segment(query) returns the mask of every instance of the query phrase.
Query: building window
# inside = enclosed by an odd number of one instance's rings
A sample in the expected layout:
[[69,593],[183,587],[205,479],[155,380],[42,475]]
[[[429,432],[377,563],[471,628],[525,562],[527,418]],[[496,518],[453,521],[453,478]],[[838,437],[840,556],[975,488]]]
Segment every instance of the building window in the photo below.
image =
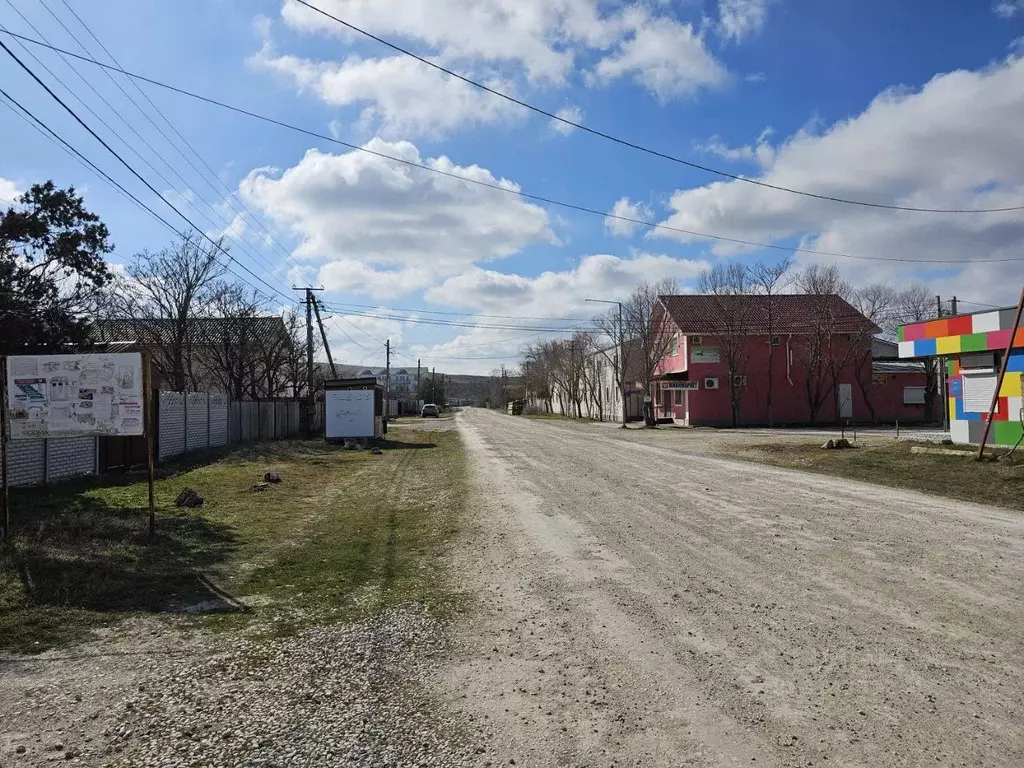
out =
[[670,355],[674,357],[678,355],[679,351],[679,334],[674,334],[672,338],[672,342]]
[[674,390],[674,402],[676,406],[681,406],[683,399],[683,390]]

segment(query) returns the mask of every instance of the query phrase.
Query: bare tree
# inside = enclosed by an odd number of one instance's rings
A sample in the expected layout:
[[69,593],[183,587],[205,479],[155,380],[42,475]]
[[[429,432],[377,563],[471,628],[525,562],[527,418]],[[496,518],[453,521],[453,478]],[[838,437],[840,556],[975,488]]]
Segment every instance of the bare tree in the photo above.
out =
[[[898,293],[894,300],[894,311],[890,317],[889,329],[893,334],[898,325],[927,321],[938,317],[938,308],[934,298],[924,284],[916,283]],[[940,357],[930,357],[922,360],[925,368],[925,386],[924,401],[925,421],[934,420],[935,402],[939,394],[940,364]]]
[[701,274],[697,282],[698,291],[709,298],[704,317],[699,318],[714,338],[727,367],[732,423],[734,427],[739,425],[739,404],[746,385],[747,368],[752,351],[750,335],[754,319],[752,315],[752,303],[744,298],[752,292],[753,285],[748,267],[734,263],[727,265],[719,264]]
[[264,343],[260,306],[257,296],[246,292],[242,286],[223,284],[211,299],[209,307],[211,318],[192,321],[197,328],[196,339],[202,346],[202,354],[197,356],[199,364],[206,370],[209,380],[236,400],[260,398],[262,378],[258,369],[259,352]]
[[[875,325],[884,329],[890,321],[895,307],[897,292],[890,286],[883,284],[874,284],[862,287],[853,293],[851,301],[857,309]],[[873,379],[873,333],[866,338],[851,340],[855,345],[853,365],[856,380],[870,414],[873,423],[877,423],[878,419],[873,400],[871,383]]]
[[[283,357],[282,369],[283,377],[292,390],[292,397],[303,398],[307,396],[309,378],[307,370],[307,337],[304,319],[300,318],[295,312],[286,312],[283,316],[286,340],[282,353]],[[317,367],[314,371],[314,395],[323,389],[323,378]],[[314,335],[314,356],[320,351]]]
[[835,369],[833,348],[836,322],[832,296],[850,293],[849,288],[841,279],[836,268],[832,266],[825,267],[815,264],[808,267],[797,275],[796,282],[800,291],[810,297],[812,304],[808,329],[799,337],[801,341],[797,346],[804,359],[804,391],[809,410],[809,419],[812,424],[817,424],[822,406],[834,391],[835,380],[831,373]]
[[208,314],[213,300],[219,290],[218,281],[225,271],[216,258],[221,247],[207,246],[200,235],[189,233],[172,245],[156,253],[145,251],[135,256],[133,263],[127,269],[127,279],[119,280],[110,294],[113,310],[118,316],[133,320],[140,344],[150,351],[152,363],[163,381],[175,391],[184,391],[196,383],[193,355],[194,337],[194,320]]
[[[659,365],[668,352],[673,340],[672,326],[662,309],[659,296],[679,293],[678,282],[670,277],[653,283],[643,281],[638,284],[631,295],[623,304],[625,336],[636,340],[637,356],[636,364],[647,394],[652,397],[651,402],[645,404],[645,421],[649,427],[655,424],[653,404],[653,380]],[[624,366],[622,370],[630,370]]]
[[523,352],[522,374],[527,393],[544,404],[546,413],[552,412],[553,382],[548,358],[542,344],[533,344],[526,347]]
[[769,426],[774,426],[773,409],[774,387],[775,346],[772,342],[776,327],[775,295],[789,283],[788,274],[793,262],[787,257],[777,262],[768,264],[758,261],[750,270],[750,279],[756,289],[767,298],[765,330],[768,338],[768,351],[766,397],[766,413]]

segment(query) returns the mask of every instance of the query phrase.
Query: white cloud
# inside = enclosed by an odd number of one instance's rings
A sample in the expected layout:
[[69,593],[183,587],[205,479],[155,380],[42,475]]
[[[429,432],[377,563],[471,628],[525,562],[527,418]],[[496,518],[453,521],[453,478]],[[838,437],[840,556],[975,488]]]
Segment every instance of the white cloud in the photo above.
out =
[[719,12],[718,32],[724,39],[740,41],[761,31],[767,20],[768,8],[772,0],[719,0],[718,6]]
[[[573,106],[569,106],[558,110],[555,114],[559,118],[579,124],[583,119],[583,112],[579,107]],[[556,120],[550,120],[552,130],[562,135],[569,135],[577,129],[573,126]]]
[[[1018,205],[1024,201],[1024,156],[1019,151],[1019,126],[1024,124],[1024,59],[1012,58],[980,71],[958,71],[937,76],[918,91],[903,89],[881,93],[862,113],[823,129],[803,129],[775,148],[773,158],[759,179],[768,183],[833,196],[914,207],[985,208]],[[1019,257],[1024,225],[1019,212],[969,215],[947,215],[878,210],[829,202],[757,187],[738,180],[675,192],[670,204],[675,212],[664,221],[665,225],[764,242],[798,239],[817,249],[877,257],[967,260]],[[941,267],[839,259],[848,276],[859,282],[936,277]],[[945,267],[945,277],[962,274],[972,291],[987,295],[1013,266],[1019,279],[1020,263],[1001,266]],[[721,255],[746,250],[718,242],[713,250]],[[651,236],[696,240],[693,236],[653,231]]]
[[[440,281],[479,262],[504,258],[532,244],[557,243],[546,210],[497,190],[492,190],[360,152],[329,154],[311,148],[297,164],[281,173],[259,168],[241,182],[240,193],[275,223],[288,228],[300,241],[294,256],[301,259],[321,259],[338,264],[322,268],[318,278],[342,288],[346,280],[375,297],[394,295]],[[458,166],[447,157],[423,158],[411,142],[387,142],[377,137],[364,146],[369,149],[446,172],[511,189],[519,187],[476,165]]]
[[702,89],[721,87],[728,79],[726,68],[706,49],[702,36],[689,24],[665,17],[651,18],[639,6],[624,14],[633,36],[622,40],[614,52],[600,61],[593,72],[598,82],[609,82],[628,75],[652,92],[663,102],[679,97],[689,96]]
[[[650,206],[640,202],[631,202],[628,197],[618,199],[609,214],[613,216],[645,221],[651,221],[655,213]],[[612,235],[622,237],[631,237],[641,225],[620,219],[608,218],[604,220],[606,231]]]
[[[427,67],[413,59],[401,55],[376,59],[364,59],[353,55],[340,63],[316,62],[294,56],[276,55],[268,45],[249,60],[256,67],[285,76],[302,91],[313,91],[324,103],[334,106],[363,106],[359,122],[364,130],[377,130],[385,137],[416,135],[438,136],[457,128],[476,125],[515,122],[525,117],[525,109]],[[514,84],[492,78],[485,84],[507,93],[515,92]],[[340,131],[336,121],[331,122],[332,136]]]
[[12,203],[14,202],[15,198],[24,193],[14,181],[0,177],[0,200],[8,201]]
[[1024,0],[999,0],[992,5],[993,13],[1003,18],[1010,18],[1020,12],[1024,12]]
[[[664,255],[643,253],[627,258],[604,254],[586,255],[572,270],[548,271],[533,277],[482,269],[472,269],[448,279],[441,285],[427,290],[425,298],[440,305],[461,307],[489,314],[511,314],[542,317],[551,316],[553,306],[558,308],[556,314],[560,317],[590,318],[599,313],[593,304],[585,302],[585,298],[625,299],[639,280],[653,281],[666,277],[673,277],[682,281],[692,280],[709,266],[707,261],[680,259]],[[539,327],[551,327],[550,321],[538,321]]]
[[756,162],[763,167],[769,167],[774,159],[774,149],[768,141],[774,130],[770,127],[761,132],[754,144],[737,147],[729,147],[718,135],[712,136],[706,143],[697,145],[697,149],[708,154],[716,155],[730,161],[737,162],[741,161]]

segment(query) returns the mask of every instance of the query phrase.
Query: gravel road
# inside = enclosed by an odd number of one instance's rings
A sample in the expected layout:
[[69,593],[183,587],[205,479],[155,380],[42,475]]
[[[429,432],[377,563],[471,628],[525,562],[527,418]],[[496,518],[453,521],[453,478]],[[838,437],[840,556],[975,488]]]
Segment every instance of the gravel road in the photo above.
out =
[[811,766],[1024,766],[1024,515],[863,484],[690,453],[605,427],[534,421],[470,408],[457,419],[471,456],[473,496],[459,555],[465,590],[481,595],[476,619],[463,627],[445,684],[450,702],[484,725],[486,756],[494,765],[555,766]]

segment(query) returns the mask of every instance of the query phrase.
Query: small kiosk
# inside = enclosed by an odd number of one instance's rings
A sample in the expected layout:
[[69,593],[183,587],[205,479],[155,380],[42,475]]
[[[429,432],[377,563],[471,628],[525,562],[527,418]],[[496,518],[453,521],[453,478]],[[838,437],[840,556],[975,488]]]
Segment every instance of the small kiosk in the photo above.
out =
[[382,439],[386,431],[386,422],[383,409],[384,403],[384,389],[373,377],[330,380],[325,382],[324,423],[326,441],[331,442],[340,442],[357,439]]

